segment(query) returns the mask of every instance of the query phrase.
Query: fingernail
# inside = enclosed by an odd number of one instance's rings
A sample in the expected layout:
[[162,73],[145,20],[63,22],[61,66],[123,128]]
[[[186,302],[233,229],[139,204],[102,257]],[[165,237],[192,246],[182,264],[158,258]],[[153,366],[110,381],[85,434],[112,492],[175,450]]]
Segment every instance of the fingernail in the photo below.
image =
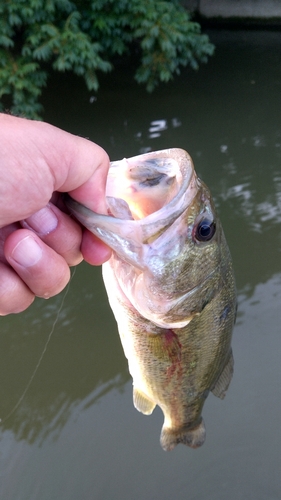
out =
[[13,251],[11,255],[14,260],[19,264],[24,267],[30,267],[36,264],[40,259],[42,255],[42,249],[32,236],[27,236],[17,244]]
[[46,206],[26,219],[22,223],[23,227],[27,227],[35,232],[40,235],[46,235],[55,230],[58,224],[58,219],[56,215],[49,205]]

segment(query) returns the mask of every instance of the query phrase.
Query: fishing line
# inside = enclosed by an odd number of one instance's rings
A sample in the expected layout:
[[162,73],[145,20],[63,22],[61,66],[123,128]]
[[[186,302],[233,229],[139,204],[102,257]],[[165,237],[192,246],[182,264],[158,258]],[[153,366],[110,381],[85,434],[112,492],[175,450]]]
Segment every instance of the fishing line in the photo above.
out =
[[4,423],[8,419],[12,416],[12,415],[17,409],[23,400],[30,386],[33,381],[38,370],[41,364],[43,358],[46,352],[47,348],[59,319],[60,314],[64,305],[65,300],[69,290],[71,282],[76,272],[76,268],[72,272],[70,280],[67,286],[60,305],[55,319],[50,332],[47,339],[38,361],[32,374],[23,392],[19,398],[17,402],[10,412],[2,420],[0,417],[0,424]]

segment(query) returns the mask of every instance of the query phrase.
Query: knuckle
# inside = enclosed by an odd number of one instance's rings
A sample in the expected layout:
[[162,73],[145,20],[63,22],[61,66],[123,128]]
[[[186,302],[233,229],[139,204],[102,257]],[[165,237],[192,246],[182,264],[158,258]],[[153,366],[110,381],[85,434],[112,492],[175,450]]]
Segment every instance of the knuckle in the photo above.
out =
[[16,274],[6,266],[1,265],[0,295],[0,315],[5,316],[9,314],[22,312],[30,306],[34,300],[35,296]]

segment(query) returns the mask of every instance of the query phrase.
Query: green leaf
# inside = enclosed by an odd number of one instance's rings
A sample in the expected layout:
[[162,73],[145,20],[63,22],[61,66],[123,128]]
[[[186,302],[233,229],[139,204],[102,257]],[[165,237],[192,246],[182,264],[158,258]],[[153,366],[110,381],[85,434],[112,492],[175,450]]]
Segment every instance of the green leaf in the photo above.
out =
[[42,89],[46,82],[47,76],[44,64],[49,62],[54,71],[71,71],[84,78],[88,90],[98,90],[98,71],[107,72],[112,69],[116,56],[122,56],[133,51],[138,59],[139,64],[135,76],[138,82],[145,85],[149,92],[162,82],[167,82],[180,73],[181,67],[189,65],[195,69],[213,54],[214,49],[207,36],[201,33],[200,25],[190,20],[189,14],[177,0],[79,0],[75,1],[63,0],[5,0],[0,3],[0,99],[7,95],[11,102],[11,110],[30,116],[38,116],[42,109],[39,102]]

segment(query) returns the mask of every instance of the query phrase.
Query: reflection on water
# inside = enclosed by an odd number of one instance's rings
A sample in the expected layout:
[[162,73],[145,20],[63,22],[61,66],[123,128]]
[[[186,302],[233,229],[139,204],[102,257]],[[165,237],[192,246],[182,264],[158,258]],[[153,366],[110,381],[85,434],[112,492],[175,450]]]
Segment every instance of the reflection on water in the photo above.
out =
[[167,129],[167,124],[166,120],[154,120],[153,122],[152,120],[149,130],[149,138],[153,139],[161,136],[161,132]]
[[[121,388],[128,378],[125,363],[116,333],[114,319],[108,315],[107,300],[103,292],[99,270],[93,268],[90,282],[86,283],[85,276],[90,276],[86,264],[79,267],[73,279],[62,309],[60,308],[65,292],[51,301],[37,300],[30,309],[23,314],[2,319],[0,362],[0,392],[2,429],[12,429],[18,439],[26,439],[30,442],[41,441],[50,433],[58,435],[76,406],[82,402],[82,408],[86,408],[95,402],[114,387]],[[58,321],[37,372],[23,400],[10,416],[32,378],[59,312]],[[99,289],[95,291],[92,283],[99,284]],[[82,293],[76,294],[77,288]]]
[[[273,223],[280,223],[281,195],[280,158],[279,143],[267,146],[265,136],[255,136],[247,140],[243,139],[243,148],[245,149],[248,142],[248,151],[245,153],[250,156],[254,156],[253,148],[266,148],[265,153],[269,153],[274,156],[274,165],[265,159],[264,163],[260,157],[258,163],[254,164],[254,172],[244,168],[241,173],[241,167],[235,159],[235,153],[231,156],[229,153],[228,145],[221,145],[220,150],[228,157],[228,161],[223,164],[223,167],[230,176],[223,179],[222,191],[219,195],[223,201],[228,200],[236,211],[238,216],[240,213],[248,223],[251,229],[260,232],[267,227],[263,223],[270,221]],[[277,148],[275,153],[273,147]]]
[[[45,119],[76,134],[90,138],[103,146],[114,160],[154,150],[181,146],[191,154],[197,171],[213,194],[234,260],[239,298],[239,311],[234,336],[235,374],[225,401],[219,403],[211,395],[206,404],[207,440],[201,450],[193,451],[180,446],[170,454],[163,453],[158,444],[162,415],[156,410],[148,420],[134,410],[131,399],[131,382],[113,318],[108,306],[99,271],[86,265],[79,266],[41,365],[24,399],[13,415],[2,424],[0,451],[0,497],[6,500],[63,500],[148,499],[213,500],[277,499],[281,497],[279,416],[281,411],[279,392],[280,381],[281,199],[281,34],[277,32],[211,32],[211,39],[217,45],[216,54],[198,73],[185,70],[180,78],[149,95],[134,83],[132,74],[121,72],[102,77],[102,89],[97,95],[90,96],[81,82],[67,74],[52,78],[44,96]],[[48,301],[38,300],[27,313],[1,319],[0,350],[0,417],[4,419],[17,402],[31,377],[46,342],[62,300],[60,296]]]
[[[149,125],[148,131],[140,131],[135,134],[135,138],[137,142],[142,142],[146,140],[154,139],[162,137],[162,133],[165,131],[169,131],[170,128],[176,128],[182,126],[181,121],[177,118],[173,118],[170,120],[163,119],[155,120],[151,121]],[[153,150],[153,146],[144,146],[139,148],[138,154],[144,154],[148,152]],[[165,141],[165,136],[163,138]]]

